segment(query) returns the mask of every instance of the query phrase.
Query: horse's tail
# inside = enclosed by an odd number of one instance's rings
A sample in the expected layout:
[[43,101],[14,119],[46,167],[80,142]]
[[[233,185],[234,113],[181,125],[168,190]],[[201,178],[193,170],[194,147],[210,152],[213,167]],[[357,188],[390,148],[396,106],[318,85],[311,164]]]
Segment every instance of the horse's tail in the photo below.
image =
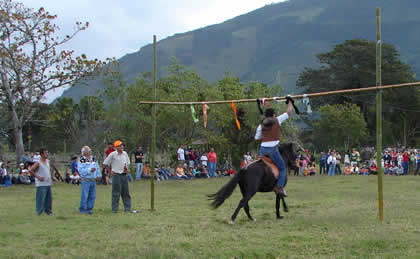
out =
[[209,198],[209,200],[214,200],[212,201],[211,206],[215,209],[222,205],[225,200],[230,197],[237,185],[240,179],[240,175],[244,172],[244,169],[242,169],[237,173],[236,173],[232,179],[221,188],[218,192],[213,194],[207,195]]

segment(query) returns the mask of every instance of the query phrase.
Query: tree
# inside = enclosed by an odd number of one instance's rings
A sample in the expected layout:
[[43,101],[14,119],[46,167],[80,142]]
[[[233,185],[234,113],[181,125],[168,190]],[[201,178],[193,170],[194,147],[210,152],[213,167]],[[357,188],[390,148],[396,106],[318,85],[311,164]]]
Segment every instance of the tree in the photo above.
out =
[[61,39],[56,34],[59,29],[53,22],[58,16],[52,15],[43,8],[36,10],[24,7],[21,3],[17,3],[11,0],[0,0],[0,102],[6,103],[13,123],[16,152],[18,158],[23,154],[24,148],[22,134],[22,128],[30,120],[34,113],[36,104],[40,102],[45,93],[53,89],[67,85],[73,85],[82,80],[92,76],[102,68],[105,63],[97,60],[88,60],[84,54],[74,58],[74,50],[60,50],[62,45],[70,41],[74,36],[88,27],[88,23],[83,24],[77,21],[75,31]]
[[320,150],[325,150],[330,147],[338,148],[343,146],[347,149],[358,145],[367,137],[367,126],[358,106],[354,104],[344,103],[346,104],[326,105],[321,107],[319,111],[320,113],[320,119],[314,123],[313,142]]
[[[297,86],[305,93],[311,93],[336,90],[359,88],[376,85],[376,42],[360,39],[354,39],[335,46],[333,50],[329,52],[317,55],[317,59],[321,65],[318,69],[310,68],[306,68],[300,75],[297,82]],[[419,118],[419,114],[414,111],[420,110],[420,96],[414,87],[401,89],[389,90],[384,91],[383,100],[384,119],[392,122],[392,135],[393,143],[386,144],[395,144],[402,141],[402,137],[400,133],[405,132],[403,125],[415,125]],[[315,109],[321,105],[328,104],[336,104],[353,103],[358,105],[368,125],[370,138],[373,143],[376,126],[376,116],[370,107],[375,106],[375,92],[365,92],[361,93],[334,95],[315,98],[311,101]],[[386,85],[411,82],[415,82],[415,75],[411,70],[410,66],[399,60],[399,54],[395,47],[389,44],[382,44],[382,84]],[[406,119],[406,123],[402,122]]]

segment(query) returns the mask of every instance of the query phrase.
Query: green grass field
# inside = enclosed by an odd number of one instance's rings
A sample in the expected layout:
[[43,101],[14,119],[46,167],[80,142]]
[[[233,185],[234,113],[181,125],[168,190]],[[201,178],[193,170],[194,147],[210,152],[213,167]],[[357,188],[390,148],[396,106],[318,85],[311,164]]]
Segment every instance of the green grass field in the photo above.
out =
[[111,186],[98,186],[96,204],[93,215],[78,215],[80,187],[66,184],[53,185],[53,211],[56,216],[35,216],[35,186],[16,186],[9,188],[0,188],[0,258],[38,258],[42,257],[55,258],[75,257],[108,258],[134,257],[139,258],[277,258],[292,257],[331,258],[335,257],[420,258],[420,177],[410,176],[399,177],[389,176],[384,177],[384,202],[385,222],[378,221],[377,185],[375,176],[348,176],[316,177],[290,177],[287,189],[290,197],[286,199],[290,210],[281,221],[275,218],[275,197],[273,193],[258,193],[250,202],[251,214],[256,218],[256,222],[249,221],[242,210],[233,226],[226,223],[239,202],[240,192],[238,187],[232,196],[217,210],[211,209],[205,195],[217,191],[229,178],[183,181],[156,182],[156,212],[150,212],[150,182],[136,182],[130,184],[133,208],[143,210],[138,214],[112,213],[110,208]]

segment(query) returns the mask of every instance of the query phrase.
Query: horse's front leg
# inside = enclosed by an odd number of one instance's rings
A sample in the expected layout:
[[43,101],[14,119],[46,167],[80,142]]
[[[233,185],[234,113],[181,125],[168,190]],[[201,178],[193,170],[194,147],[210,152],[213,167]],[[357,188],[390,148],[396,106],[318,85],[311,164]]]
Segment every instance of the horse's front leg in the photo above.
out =
[[280,215],[280,198],[281,198],[279,194],[276,194],[276,213],[277,219],[281,219],[284,217]]
[[284,212],[288,212],[288,210],[289,212],[288,207],[285,201],[284,197],[281,197],[282,202],[283,206],[283,208]]

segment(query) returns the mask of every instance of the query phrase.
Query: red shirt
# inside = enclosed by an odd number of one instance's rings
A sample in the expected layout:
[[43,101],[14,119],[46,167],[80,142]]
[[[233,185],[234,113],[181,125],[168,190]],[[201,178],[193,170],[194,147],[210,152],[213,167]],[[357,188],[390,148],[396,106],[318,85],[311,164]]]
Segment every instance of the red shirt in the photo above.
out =
[[114,148],[110,147],[106,150],[106,157],[108,157],[110,153],[114,152],[116,150]]
[[409,157],[408,153],[404,152],[402,156],[403,156],[403,162],[409,162]]
[[213,163],[217,162],[217,157],[215,152],[209,152],[207,155],[208,161]]

